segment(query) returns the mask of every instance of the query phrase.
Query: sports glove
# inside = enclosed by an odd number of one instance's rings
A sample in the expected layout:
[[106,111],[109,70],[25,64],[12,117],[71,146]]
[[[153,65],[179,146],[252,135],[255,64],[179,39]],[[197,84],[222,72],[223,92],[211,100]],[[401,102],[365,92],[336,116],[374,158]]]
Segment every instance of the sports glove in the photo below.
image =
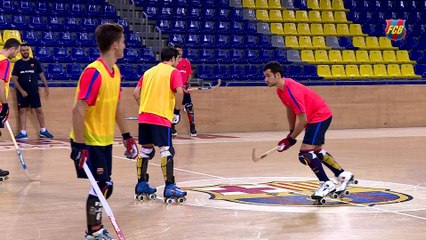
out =
[[135,139],[131,136],[129,132],[122,134],[123,139],[123,143],[126,149],[125,153],[123,154],[129,159],[135,159],[138,155],[138,148]]
[[287,137],[291,137],[290,136],[293,132],[295,130],[290,130],[289,135],[288,133]]
[[9,112],[9,110],[8,103],[3,103],[2,106],[0,113],[0,128],[4,128],[4,125],[8,118]]
[[278,149],[279,152],[282,152],[288,149],[292,146],[298,141],[294,139],[289,136],[287,136],[287,137],[278,142],[278,144],[276,145],[281,146]]
[[73,142],[71,145],[72,145],[72,149],[71,151],[70,158],[75,161],[75,164],[78,168],[79,169],[83,168],[84,163],[87,161],[89,155],[88,150],[86,144]]
[[174,116],[172,122],[174,124],[178,124],[180,121],[180,110],[174,109]]

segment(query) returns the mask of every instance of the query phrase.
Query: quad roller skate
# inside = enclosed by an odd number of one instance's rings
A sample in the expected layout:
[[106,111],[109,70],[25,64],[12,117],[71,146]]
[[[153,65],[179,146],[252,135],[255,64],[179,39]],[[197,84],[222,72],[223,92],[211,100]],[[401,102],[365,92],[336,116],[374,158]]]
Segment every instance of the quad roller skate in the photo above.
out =
[[4,170],[0,169],[0,182],[3,181],[7,180],[8,179],[9,171]]
[[85,240],[114,240],[109,234],[107,230],[102,227],[101,229],[95,232],[90,234],[87,232],[86,231]]
[[157,196],[155,193],[158,190],[155,188],[150,186],[147,181],[142,181],[137,184],[135,188],[135,194],[134,198],[137,200],[141,201],[146,200],[155,200]]
[[165,204],[169,205],[173,203],[173,199],[176,203],[182,204],[186,200],[185,196],[187,195],[187,192],[179,188],[174,184],[170,184],[166,186],[164,192],[164,200]]
[[313,195],[311,195],[311,198],[316,201],[315,202],[316,205],[322,205],[326,203],[326,199],[324,199],[328,196],[333,198],[337,198],[338,196],[338,194],[336,192],[336,188],[332,181],[328,180],[330,181],[322,182],[320,182],[320,185]]
[[177,131],[175,127],[175,124],[172,124],[171,131],[172,137],[175,138],[177,137]]
[[195,125],[196,124],[192,123],[190,125],[190,136],[192,137],[196,137],[197,135],[197,131],[195,127]]
[[338,177],[336,177],[337,186],[336,187],[336,194],[340,197],[348,196],[350,193],[346,188],[351,184],[358,184],[358,180],[354,178],[354,176],[351,172],[347,171],[343,171]]

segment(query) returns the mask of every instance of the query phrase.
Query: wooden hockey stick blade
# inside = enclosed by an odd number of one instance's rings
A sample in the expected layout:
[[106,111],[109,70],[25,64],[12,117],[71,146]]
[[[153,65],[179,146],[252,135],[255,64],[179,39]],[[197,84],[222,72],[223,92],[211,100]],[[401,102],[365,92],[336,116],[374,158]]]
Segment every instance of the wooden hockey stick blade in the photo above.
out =
[[222,80],[220,79],[218,79],[218,81],[216,85],[208,87],[199,87],[189,88],[188,91],[193,91],[208,90],[213,90],[219,88],[221,86]]
[[27,166],[24,160],[23,155],[17,143],[12,130],[8,121],[6,121],[5,124],[9,132],[10,136],[15,148],[18,158],[19,161],[25,173],[27,178],[31,181],[38,181],[40,180],[40,176],[35,177],[31,177],[28,173]]
[[279,148],[279,146],[275,146],[275,147],[260,155],[261,156],[256,156],[256,150],[257,149],[253,148],[252,153],[252,160],[253,162],[257,162],[264,158],[270,154],[275,151]]

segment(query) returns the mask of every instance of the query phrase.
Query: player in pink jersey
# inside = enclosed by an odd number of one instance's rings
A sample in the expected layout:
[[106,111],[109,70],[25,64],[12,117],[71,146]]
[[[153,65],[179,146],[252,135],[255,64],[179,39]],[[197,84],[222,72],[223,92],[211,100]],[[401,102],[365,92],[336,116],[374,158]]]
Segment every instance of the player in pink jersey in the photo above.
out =
[[[197,131],[195,127],[195,122],[194,124],[195,119],[194,110],[190,93],[188,92],[190,82],[192,78],[192,69],[190,61],[182,57],[183,55],[183,46],[176,44],[173,45],[179,52],[180,59],[181,59],[176,67],[180,72],[182,76],[182,80],[184,87],[184,94],[182,104],[184,106],[184,110],[187,114],[190,126],[190,136],[197,137]],[[172,126],[172,134],[175,138],[177,136],[177,132],[175,128],[175,122]],[[176,114],[179,115],[179,112],[175,111]]]
[[[277,94],[287,109],[287,116],[290,128],[290,133],[278,143],[280,152],[287,150],[296,143],[296,138],[305,128],[305,135],[299,153],[299,159],[304,165],[308,165],[320,181],[320,185],[312,196],[313,199],[322,199],[326,196],[335,192],[338,194],[346,193],[346,188],[348,184],[355,180],[352,173],[343,169],[335,160],[332,155],[323,149],[326,132],[332,120],[332,113],[324,100],[314,91],[290,78],[283,78],[283,67],[277,62],[268,62],[263,69],[266,84],[271,87],[273,86],[277,87]],[[337,180],[337,186],[328,178],[323,168],[322,164],[328,167],[334,174]]]

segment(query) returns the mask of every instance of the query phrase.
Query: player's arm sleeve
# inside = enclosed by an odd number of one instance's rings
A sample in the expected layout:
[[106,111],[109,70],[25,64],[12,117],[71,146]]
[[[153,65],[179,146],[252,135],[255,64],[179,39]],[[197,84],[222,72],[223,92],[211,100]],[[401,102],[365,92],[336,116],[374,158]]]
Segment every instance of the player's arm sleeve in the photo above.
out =
[[181,87],[183,87],[182,79],[181,74],[176,68],[172,73],[171,76],[170,87],[173,92],[176,92],[176,88]]
[[93,68],[90,68],[85,70],[80,78],[80,80],[79,84],[80,88],[78,94],[78,99],[83,100],[90,106],[94,106],[96,103],[97,96],[98,96],[102,80],[100,74],[97,70]]
[[193,73],[192,66],[189,60],[188,61],[188,68],[187,72],[188,76],[192,74]]
[[[13,68],[11,76],[12,75],[13,76],[17,76],[18,78],[19,72],[19,68],[20,66],[18,62],[16,63],[15,64]],[[3,69],[3,67],[0,68]]]
[[296,115],[307,112],[306,111],[305,104],[303,96],[303,92],[299,91],[293,89],[287,88],[284,90],[286,90],[290,98],[290,107]]
[[37,72],[40,73],[38,74],[43,73],[43,69],[39,61],[36,60],[36,62]]
[[4,61],[0,61],[0,79],[4,81],[6,81],[6,79],[8,79],[7,73],[9,68],[10,68],[10,63],[6,60],[2,60]]

